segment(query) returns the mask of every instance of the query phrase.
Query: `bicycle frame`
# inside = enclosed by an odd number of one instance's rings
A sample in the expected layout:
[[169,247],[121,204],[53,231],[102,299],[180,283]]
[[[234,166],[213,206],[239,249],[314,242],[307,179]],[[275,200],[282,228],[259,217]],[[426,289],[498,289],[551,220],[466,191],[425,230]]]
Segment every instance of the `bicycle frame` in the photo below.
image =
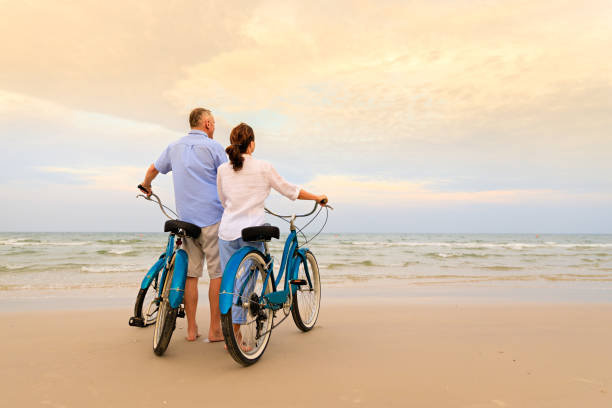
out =
[[[266,254],[262,254],[258,249],[251,246],[247,246],[240,248],[237,252],[233,254],[225,268],[221,284],[219,302],[221,314],[227,313],[233,305],[234,287],[234,283],[238,268],[243,258],[250,253],[254,252],[260,255],[264,260],[268,266],[265,271],[260,272],[266,274],[260,299],[265,298],[267,301],[264,307],[276,310],[282,308],[289,298],[290,293],[295,293],[297,285],[291,285],[290,281],[297,278],[300,263],[304,264],[306,274],[309,286],[312,287],[312,283],[306,260],[306,253],[309,248],[298,248],[297,234],[295,230],[292,230],[287,238],[285,242],[281,264],[278,276],[274,279],[273,264],[273,260],[268,252],[266,247]],[[272,282],[272,289],[271,293],[265,295],[269,281]],[[285,279],[282,291],[277,289],[284,275]],[[241,301],[241,293],[237,298]],[[241,292],[244,288],[240,288]]]
[[174,273],[171,284],[169,296],[170,307],[174,308],[179,307],[182,303],[188,264],[188,259],[186,251],[180,248],[176,250],[175,241],[175,234],[169,234],[166,250],[149,270],[141,282],[141,289],[147,289],[155,279],[158,279],[158,291],[157,302],[161,299],[167,273],[174,263]]

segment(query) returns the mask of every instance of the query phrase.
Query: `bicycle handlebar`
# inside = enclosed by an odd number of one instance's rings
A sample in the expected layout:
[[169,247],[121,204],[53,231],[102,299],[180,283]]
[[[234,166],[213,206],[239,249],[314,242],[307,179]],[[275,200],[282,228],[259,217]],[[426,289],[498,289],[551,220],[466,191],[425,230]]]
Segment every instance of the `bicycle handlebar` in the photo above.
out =
[[[164,209],[165,208],[167,209],[174,214],[177,219],[178,215],[173,211],[169,208],[162,204],[160,198],[154,193],[147,190],[143,186],[139,184],[137,189],[139,189],[147,194],[151,193],[148,197],[142,194],[137,195],[136,198],[141,197],[149,201],[155,202],[159,205],[160,209],[165,216],[169,219],[173,220],[176,219],[168,215]],[[150,198],[151,196],[155,198],[155,200],[154,200]]]
[[136,187],[144,193],[147,194],[151,193],[152,195],[152,192],[149,192],[145,187],[140,184]]
[[266,207],[264,207],[264,210],[268,213],[274,216],[276,216],[282,218],[287,218],[296,217],[294,218],[303,217],[307,217],[311,215],[316,211],[317,207],[318,204],[324,205],[333,211],[333,207],[326,205],[328,201],[329,200],[325,199],[320,202],[315,202],[315,204],[313,208],[310,212],[306,214],[296,215],[295,214],[291,215],[280,215],[273,212]]

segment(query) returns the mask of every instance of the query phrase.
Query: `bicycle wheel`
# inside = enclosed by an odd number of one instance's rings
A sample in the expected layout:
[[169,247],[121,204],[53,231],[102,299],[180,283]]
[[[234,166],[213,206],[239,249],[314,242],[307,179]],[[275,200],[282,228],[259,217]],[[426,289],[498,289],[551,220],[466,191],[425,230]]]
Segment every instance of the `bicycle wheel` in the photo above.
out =
[[[235,361],[245,366],[255,363],[262,355],[269,341],[273,322],[273,313],[271,309],[265,308],[262,296],[272,291],[272,282],[265,270],[265,260],[257,253],[251,252],[245,256],[239,265],[234,283],[234,295],[233,306],[229,311],[221,316],[223,333],[228,351]],[[265,279],[267,282],[265,293],[263,288]]]
[[[320,306],[321,291],[319,269],[316,259],[310,251],[306,251],[306,261],[308,265],[308,270],[311,284],[301,285],[297,291],[293,294],[292,309],[292,317],[297,327],[304,332],[311,330],[314,326],[318,317]],[[303,262],[300,262],[297,279],[301,279],[309,282]]]
[[155,288],[151,285],[144,289],[140,289],[135,302],[134,311],[134,321],[140,323],[135,325],[142,327],[148,326],[156,322],[156,319],[158,310],[158,306],[154,301],[157,296]]
[[176,320],[178,312],[178,308],[174,308],[170,307],[169,301],[168,297],[174,272],[174,261],[166,275],[162,292],[162,296],[157,313],[154,335],[153,342],[153,349],[155,354],[159,356],[163,355],[167,348],[176,325]]

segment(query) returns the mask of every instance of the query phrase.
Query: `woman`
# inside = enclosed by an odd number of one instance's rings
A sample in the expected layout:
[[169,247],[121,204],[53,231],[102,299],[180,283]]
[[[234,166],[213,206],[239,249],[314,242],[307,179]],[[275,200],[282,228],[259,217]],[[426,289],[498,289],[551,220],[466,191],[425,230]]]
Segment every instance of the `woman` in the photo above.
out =
[[[272,188],[290,199],[314,200],[323,204],[328,198],[324,195],[316,195],[308,192],[295,185],[288,182],[281,177],[270,163],[253,158],[252,154],[255,149],[254,133],[251,127],[245,123],[241,123],[232,130],[230,137],[230,145],[225,149],[230,161],[219,166],[217,173],[217,186],[219,198],[224,208],[224,212],[219,227],[219,248],[221,267],[223,271],[232,255],[242,247],[249,245],[258,248],[263,252],[263,243],[246,242],[241,239],[241,230],[248,227],[263,225],[264,221],[264,203]],[[242,308],[232,308],[232,320],[234,324],[234,331],[239,334],[240,325],[245,323],[245,315]]]

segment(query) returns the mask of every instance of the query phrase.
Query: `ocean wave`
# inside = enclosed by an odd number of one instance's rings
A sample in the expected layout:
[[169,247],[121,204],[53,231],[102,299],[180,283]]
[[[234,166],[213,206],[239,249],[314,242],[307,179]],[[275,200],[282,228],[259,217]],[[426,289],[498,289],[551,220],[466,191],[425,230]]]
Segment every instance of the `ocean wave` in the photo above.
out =
[[585,269],[583,268],[592,269],[597,269],[602,270],[611,269],[609,268],[600,267],[599,263],[584,263],[582,264],[575,264],[567,265],[567,268],[576,269]]
[[112,245],[126,245],[144,242],[144,240],[140,239],[116,239],[114,240],[96,240],[96,244],[97,243]]
[[6,264],[0,265],[0,272],[9,272],[13,273],[17,272],[26,273],[41,273],[71,271],[75,272],[80,270],[80,268],[91,264],[75,263],[62,263],[58,264],[48,263],[23,263],[21,264]]
[[322,264],[321,266],[325,268],[332,269],[336,269],[344,267],[359,266],[371,267],[378,266],[386,266],[384,265],[378,265],[369,260],[365,260],[363,261],[354,261],[350,262],[338,263]]
[[40,253],[40,251],[28,249],[24,250],[15,250],[11,252],[4,254],[6,256],[14,256],[27,255],[31,255]]
[[326,283],[348,281],[359,282],[373,280],[389,279],[402,280],[406,280],[411,278],[405,275],[391,274],[374,274],[376,275],[368,274],[359,275],[355,274],[326,274],[321,276],[322,281]]
[[485,276],[481,275],[470,275],[448,274],[434,274],[432,275],[413,275],[409,278],[420,280],[427,279],[481,279]]
[[124,250],[99,250],[95,252],[98,254],[103,255],[124,256],[136,256],[141,254],[141,252],[131,249],[128,249]]
[[348,245],[367,247],[445,247],[454,248],[483,249],[499,248],[506,249],[522,250],[528,248],[569,248],[582,249],[605,248],[612,248],[612,243],[574,243],[564,244],[553,242],[532,243],[520,242],[494,243],[484,243],[480,241],[460,243],[461,242],[419,242],[401,241],[397,242],[381,241],[350,241]]
[[405,266],[408,264],[420,263],[418,262],[396,263],[386,264],[382,264],[376,263],[370,260],[364,260],[360,261],[345,262],[341,263],[339,262],[326,264],[324,263],[320,264],[321,268],[330,269],[334,269],[356,267],[362,267],[371,268],[369,267],[379,268],[383,267],[394,268]]
[[64,290],[96,289],[114,289],[131,288],[135,286],[133,283],[108,283],[92,282],[84,283],[86,282],[72,284],[56,283],[45,282],[47,283],[33,284],[0,284],[0,292],[5,291],[21,291],[28,290],[26,291]]
[[0,245],[4,245],[16,247],[29,246],[78,246],[89,245],[93,242],[85,241],[62,242],[44,241],[34,240],[12,239],[0,241]]
[[441,284],[466,284],[504,282],[526,282],[541,281],[556,282],[569,281],[592,282],[612,282],[612,274],[579,274],[562,273],[553,275],[541,274],[493,275],[457,274],[417,274],[413,275],[403,274],[334,274],[322,275],[323,282],[338,283],[349,281],[356,282],[362,282],[386,279],[401,280],[411,282],[416,285]]
[[537,275],[542,279],[550,281],[608,281],[612,281],[612,276],[609,274],[580,274],[562,273],[557,274],[549,275]]
[[487,258],[492,256],[493,255],[486,254],[464,253],[443,253],[431,252],[433,253],[429,253],[425,254],[425,256],[433,258]]
[[332,263],[328,264],[321,264],[321,268],[330,269],[337,269],[346,266],[346,264],[342,263]]
[[479,269],[497,271],[507,271],[520,270],[524,270],[525,268],[524,267],[516,266],[515,266],[493,265],[491,266],[478,266]]
[[379,266],[369,260],[365,260],[363,261],[356,261],[349,263],[352,265],[365,266],[369,267],[376,266]]
[[27,268],[31,266],[27,264],[3,264],[5,265],[0,265],[0,272],[14,272],[27,269]]
[[149,269],[139,265],[98,265],[96,266],[83,266],[79,269],[83,273],[97,273],[102,274],[115,273],[138,272],[145,272]]

